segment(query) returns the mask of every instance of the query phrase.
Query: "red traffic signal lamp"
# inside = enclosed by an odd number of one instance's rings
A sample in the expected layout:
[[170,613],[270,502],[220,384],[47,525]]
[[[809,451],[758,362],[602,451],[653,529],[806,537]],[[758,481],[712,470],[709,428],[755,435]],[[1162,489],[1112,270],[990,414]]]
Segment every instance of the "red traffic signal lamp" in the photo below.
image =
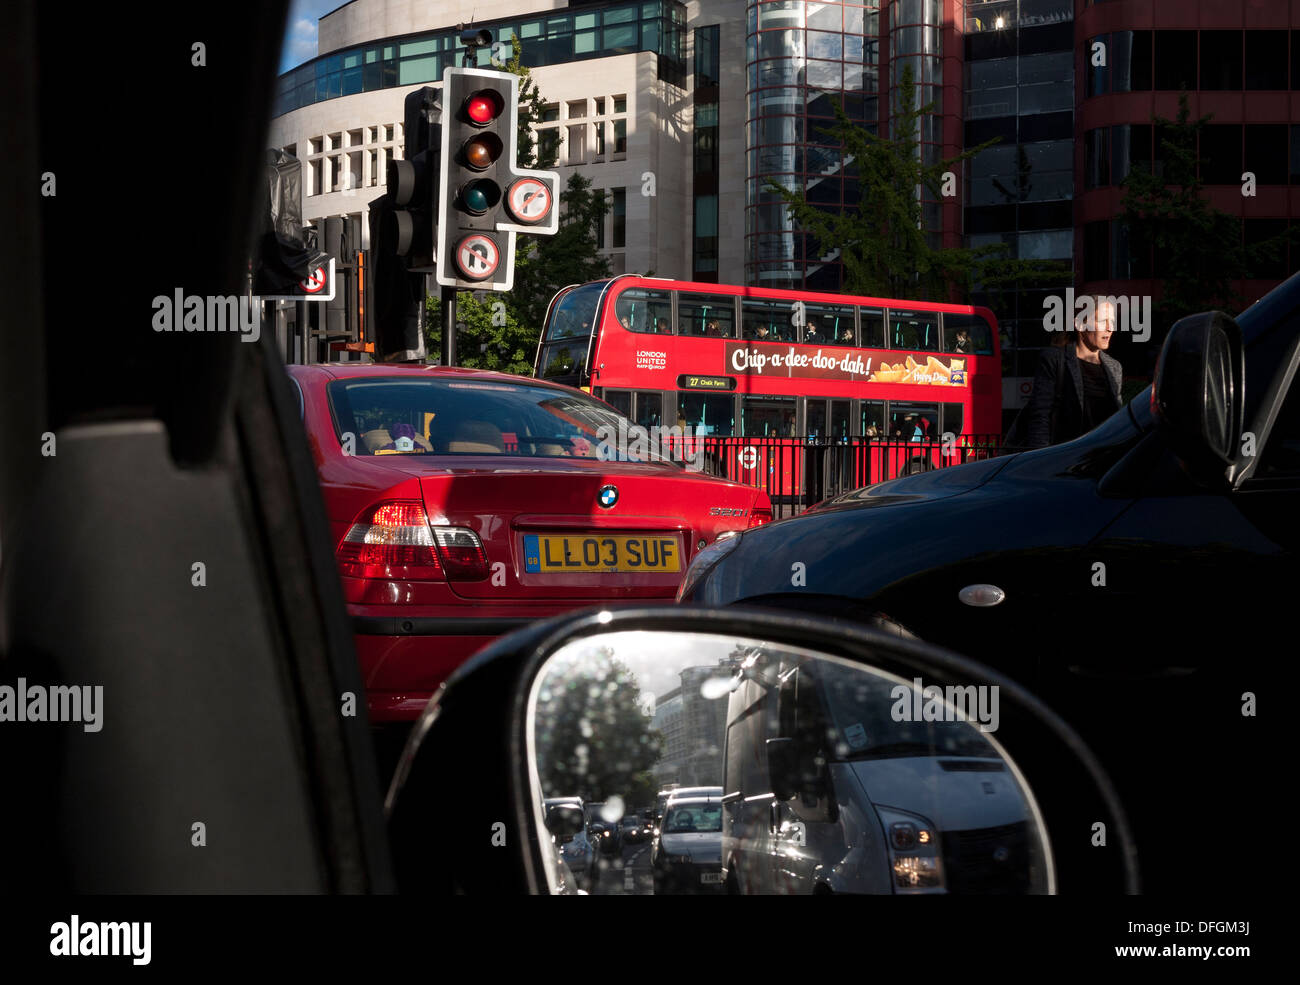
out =
[[475,126],[486,126],[504,113],[505,104],[500,93],[492,89],[483,89],[472,93],[465,99],[464,112],[467,120]]
[[558,174],[551,172],[524,170],[517,168],[518,78],[511,73],[469,68],[449,68],[444,72],[441,173],[435,265],[437,282],[445,287],[508,290],[512,287],[515,233],[553,234],[558,228]]

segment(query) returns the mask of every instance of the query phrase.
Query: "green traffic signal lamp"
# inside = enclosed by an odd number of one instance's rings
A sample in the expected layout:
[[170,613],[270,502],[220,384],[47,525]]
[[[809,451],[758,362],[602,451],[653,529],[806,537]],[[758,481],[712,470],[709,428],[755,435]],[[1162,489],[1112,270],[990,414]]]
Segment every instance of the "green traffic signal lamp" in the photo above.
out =
[[483,215],[500,201],[501,194],[500,189],[496,182],[488,179],[477,179],[462,186],[460,197],[462,206],[465,211],[475,215]]

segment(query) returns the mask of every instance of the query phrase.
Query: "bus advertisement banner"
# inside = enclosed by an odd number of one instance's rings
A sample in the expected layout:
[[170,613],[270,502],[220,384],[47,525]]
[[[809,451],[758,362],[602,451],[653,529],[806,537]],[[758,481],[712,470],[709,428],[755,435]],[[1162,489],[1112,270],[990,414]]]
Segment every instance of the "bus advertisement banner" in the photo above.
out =
[[[726,342],[724,371],[763,377],[816,378],[827,380],[948,386],[967,386],[967,359],[960,357],[927,355],[924,363],[908,355],[900,360],[897,352],[845,351],[841,349],[807,351],[806,347],[787,346],[780,348],[743,342]],[[898,359],[894,364],[887,357]]]

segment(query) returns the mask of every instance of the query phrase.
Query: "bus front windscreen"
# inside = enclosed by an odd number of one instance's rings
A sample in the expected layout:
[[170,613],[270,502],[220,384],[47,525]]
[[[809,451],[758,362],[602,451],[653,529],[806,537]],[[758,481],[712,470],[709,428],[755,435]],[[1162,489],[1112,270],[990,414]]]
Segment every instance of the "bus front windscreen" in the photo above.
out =
[[548,322],[544,328],[536,371],[538,377],[576,385],[583,382],[585,377],[585,364],[598,314],[597,310],[603,290],[608,282],[597,282],[568,290],[553,304]]
[[590,337],[596,321],[596,309],[602,292],[607,282],[598,282],[574,288],[566,292],[553,307],[543,338],[545,342],[551,342],[579,338],[584,340]]

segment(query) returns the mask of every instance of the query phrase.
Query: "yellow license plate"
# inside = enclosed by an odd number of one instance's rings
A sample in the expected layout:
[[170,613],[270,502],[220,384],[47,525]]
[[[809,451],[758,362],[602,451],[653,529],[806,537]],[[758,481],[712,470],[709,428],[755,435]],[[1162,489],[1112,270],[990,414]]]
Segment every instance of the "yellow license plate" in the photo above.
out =
[[531,573],[578,573],[593,572],[648,573],[676,573],[681,571],[679,540],[672,535],[524,535],[525,571]]

